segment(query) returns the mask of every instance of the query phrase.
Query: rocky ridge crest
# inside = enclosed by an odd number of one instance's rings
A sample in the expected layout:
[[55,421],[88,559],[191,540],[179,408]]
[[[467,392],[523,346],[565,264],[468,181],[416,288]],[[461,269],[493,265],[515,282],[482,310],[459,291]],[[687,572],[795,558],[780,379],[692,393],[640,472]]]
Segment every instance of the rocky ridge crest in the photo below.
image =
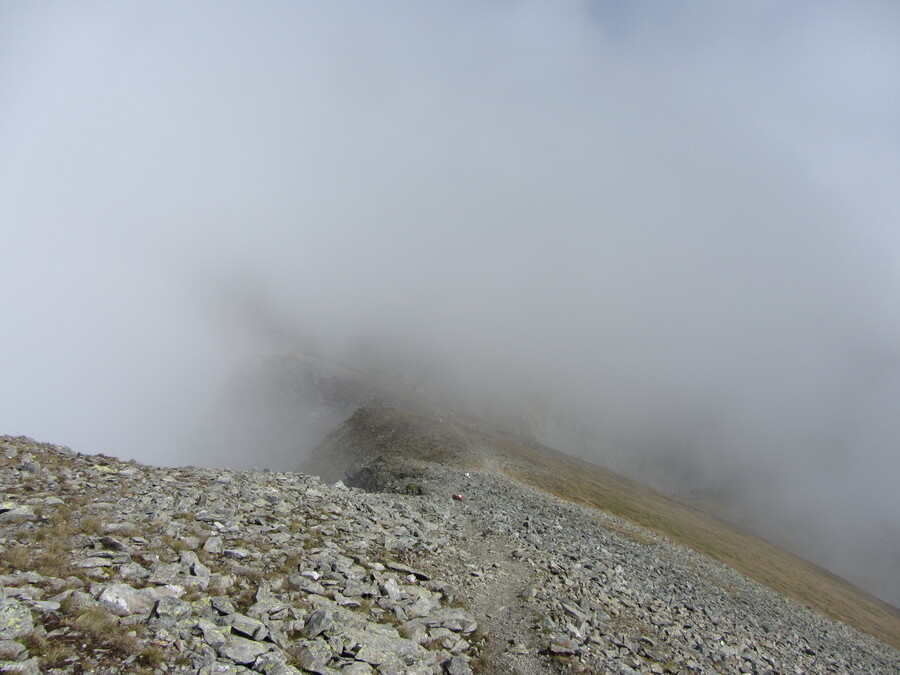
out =
[[394,488],[410,494],[368,492],[301,473],[153,467],[75,452],[20,437],[0,437],[0,669],[20,673],[334,673],[675,673],[900,672],[900,654],[872,637],[820,616],[717,563],[618,518],[571,504],[515,482],[490,466],[469,470],[418,460],[392,464],[393,475],[417,480]]

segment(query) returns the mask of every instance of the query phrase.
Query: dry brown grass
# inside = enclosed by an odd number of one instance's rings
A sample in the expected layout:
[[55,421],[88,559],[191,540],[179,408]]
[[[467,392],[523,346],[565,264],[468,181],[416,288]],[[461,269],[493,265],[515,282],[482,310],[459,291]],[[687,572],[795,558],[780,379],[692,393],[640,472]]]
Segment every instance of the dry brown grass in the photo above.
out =
[[81,519],[79,529],[83,534],[92,535],[97,535],[102,533],[104,525],[100,519],[92,516],[88,516]]
[[163,535],[162,540],[164,547],[173,551],[178,552],[192,550],[188,543],[182,539],[167,535]]
[[[138,664],[149,665],[162,662],[165,655],[158,647],[143,645],[134,632],[126,632],[115,617],[98,608],[87,609],[76,616],[70,613],[70,608],[63,607],[60,612],[47,615],[44,624],[44,628],[60,631],[51,640],[41,633],[36,632],[26,637],[24,641],[30,653],[38,658],[44,671],[55,668],[65,668],[88,659],[94,664],[113,667],[129,656],[138,655]],[[103,672],[113,672],[104,668]]]
[[62,641],[50,640],[38,632],[33,632],[24,639],[24,643],[32,656],[37,656],[42,664],[46,666],[50,665],[61,666],[77,661],[78,652],[72,645]]
[[144,647],[140,655],[137,660],[139,664],[148,667],[153,667],[158,666],[164,663],[168,656],[167,652],[158,645],[151,645]]
[[71,576],[82,576],[79,572],[72,567],[71,560],[71,554],[66,548],[63,540],[57,540],[51,542],[48,546],[40,550],[34,557],[34,568],[41,574],[48,577],[65,578]]
[[0,568],[3,572],[26,571],[31,569],[32,555],[30,548],[26,546],[17,544],[12,544],[0,552]]
[[6,549],[0,556],[0,568],[8,570],[34,570],[45,576],[61,578],[80,574],[71,567],[71,554],[68,548],[69,538],[78,531],[78,525],[72,522],[69,507],[61,507],[50,513],[50,517],[31,533],[27,545],[15,545]]

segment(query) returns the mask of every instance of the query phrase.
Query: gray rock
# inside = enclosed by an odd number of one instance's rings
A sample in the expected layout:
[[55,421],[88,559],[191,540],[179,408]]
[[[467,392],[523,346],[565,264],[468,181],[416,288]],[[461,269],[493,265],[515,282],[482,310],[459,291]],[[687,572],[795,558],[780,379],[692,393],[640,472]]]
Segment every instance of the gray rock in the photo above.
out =
[[318,595],[325,595],[326,592],[324,586],[313,580],[303,575],[296,573],[292,573],[287,579],[289,585],[295,590],[305,591],[305,592]]
[[211,606],[223,615],[235,614],[237,610],[231,599],[226,596],[215,596],[210,599]]
[[290,609],[289,605],[283,602],[274,596],[266,597],[258,593],[257,596],[260,599],[248,609],[248,615],[261,620],[270,617],[284,614]]
[[218,536],[208,537],[202,548],[209,553],[220,554],[224,549],[222,538]]
[[386,563],[386,567],[395,571],[397,571],[407,575],[412,575],[421,581],[427,581],[431,578],[427,574],[398,562],[389,562]]
[[392,630],[374,627],[370,629],[347,631],[341,634],[347,648],[353,653],[356,660],[365,662],[371,665],[391,664],[398,661],[402,663],[410,664],[417,658],[424,656],[425,652],[421,646],[415,642],[401,637]]
[[0,503],[0,524],[9,523],[20,523],[36,521],[38,518],[34,508],[30,505],[19,505],[9,502]]
[[112,559],[108,557],[92,556],[75,561],[74,566],[83,569],[96,569],[111,566],[113,563]]
[[432,639],[429,635],[423,622],[418,619],[413,619],[401,625],[399,631],[402,636],[418,644],[422,645],[428,642]]
[[34,657],[17,663],[9,663],[3,664],[2,671],[4,673],[8,673],[11,675],[42,675],[38,657]]
[[319,609],[312,612],[306,620],[303,630],[304,636],[308,638],[314,638],[324,632],[329,630],[333,624],[333,619],[330,610]]
[[471,613],[459,608],[442,608],[429,616],[422,618],[423,622],[428,626],[439,626],[444,627],[456,632],[468,633],[473,632],[477,629],[478,625]]
[[383,593],[389,597],[392,601],[397,602],[401,600],[403,596],[399,586],[394,578],[390,578],[380,585]]
[[253,665],[253,670],[264,675],[301,675],[301,671],[287,663],[284,655],[277,652],[268,652],[259,656]]
[[268,630],[264,624],[257,620],[241,614],[235,613],[226,617],[226,621],[231,627],[233,631],[247,637],[258,641],[266,638],[268,634]]
[[409,594],[415,598],[411,604],[405,607],[407,614],[410,618],[415,618],[424,617],[429,615],[440,607],[440,603],[431,592],[426,589],[419,587],[409,587]]
[[149,583],[164,585],[176,583],[182,579],[182,566],[178,563],[157,563],[152,567]]
[[336,604],[345,607],[356,608],[361,607],[361,603],[357,600],[353,598],[349,598],[337,591],[332,591],[332,598]]
[[177,620],[189,617],[192,613],[192,608],[190,604],[174,596],[167,596],[159,599],[155,609],[157,616],[164,617],[171,617]]
[[445,662],[444,667],[447,675],[471,675],[472,671],[467,661],[461,656],[454,656],[449,661]]
[[125,552],[129,553],[133,550],[121,541],[111,536],[103,536],[99,538],[98,543],[105,549],[120,552]]
[[113,523],[107,523],[103,528],[104,534],[113,535],[129,532],[139,529],[135,523],[127,522],[115,522]]
[[27,606],[18,600],[11,598],[0,599],[0,640],[16,640],[31,634],[34,629],[34,624],[31,612]]
[[72,610],[79,613],[97,605],[97,601],[89,594],[83,591],[70,589],[50,598],[51,601],[57,602],[61,603],[65,601],[69,603]]
[[139,591],[154,601],[158,601],[164,598],[169,597],[181,598],[185,593],[185,587],[174,584],[169,585],[150,587],[142,589]]
[[367,663],[358,661],[354,661],[342,667],[340,671],[341,675],[369,675],[376,672],[372,666]]
[[35,460],[32,455],[26,455],[17,467],[18,470],[28,473],[35,474],[41,471],[41,466],[39,462]]
[[227,557],[240,560],[243,560],[250,557],[250,553],[247,549],[243,548],[230,548],[223,550],[223,554]]
[[228,636],[228,631],[205,618],[200,618],[194,626],[200,633],[204,642],[216,652],[226,644]]
[[202,668],[198,671],[199,675],[252,675],[253,671],[243,666],[232,663],[221,661],[216,661],[209,666]]
[[47,614],[58,611],[62,605],[58,602],[54,601],[37,600],[33,600],[28,603],[32,608],[43,614]]
[[548,649],[551,653],[564,655],[571,654],[575,654],[578,650],[579,647],[577,643],[570,639],[564,636],[556,636],[549,642]]
[[[101,536],[84,532],[67,538],[66,547],[94,580],[89,595],[79,579],[45,579],[34,572],[0,575],[0,596],[26,605],[36,634],[46,631],[48,641],[65,635],[65,628],[47,624],[59,602],[75,614],[93,606],[118,582],[156,602],[156,612],[122,615],[119,626],[136,628],[141,648],[152,643],[182,653],[186,665],[165,664],[170,674],[211,673],[297,675],[299,662],[289,666],[286,653],[302,653],[314,672],[412,675],[465,671],[473,655],[470,632],[481,622],[498,647],[485,654],[487,671],[544,673],[554,654],[577,654],[580,668],[588,672],[863,672],[900,672],[899,654],[841,624],[832,623],[708,560],[608,516],[566,503],[482,471],[463,477],[455,469],[424,463],[408,469],[427,474],[428,494],[414,497],[333,489],[318,479],[291,473],[238,472],[196,468],[162,469],[84,457],[25,440],[2,438],[0,445],[20,447],[41,461],[41,491],[19,490],[26,483],[11,462],[0,466],[0,504],[31,507],[35,514],[90,498],[82,513],[105,523]],[[132,672],[138,663],[130,656],[106,670],[88,651],[81,655],[86,672]],[[0,523],[0,547],[38,529],[25,521]],[[385,547],[419,562],[435,580],[403,563],[385,561]],[[455,583],[477,601],[472,609],[454,608]],[[533,647],[541,628],[550,629],[543,654]],[[467,500],[453,504],[447,499],[450,489],[465,492]],[[241,559],[220,555],[224,549],[248,553]],[[167,547],[163,537],[172,537],[179,551]],[[201,545],[209,557],[208,567],[198,555]],[[652,545],[620,533],[638,533]],[[191,587],[191,604],[181,598]]]
[[25,645],[17,641],[6,639],[0,640],[0,658],[16,660],[27,651]]
[[563,599],[560,604],[565,613],[574,618],[579,622],[583,622],[588,620],[590,616],[574,603]]
[[123,617],[135,614],[150,614],[153,610],[156,603],[155,599],[147,594],[128,585],[120,583],[112,583],[105,587],[98,600],[102,608],[117,616]]
[[317,639],[300,650],[297,657],[297,662],[304,671],[325,675],[329,672],[328,665],[333,655],[333,652],[327,643],[321,639]]
[[208,579],[211,575],[211,569],[199,561],[196,561],[191,563],[189,568],[190,574],[206,581],[208,584]]
[[141,565],[135,562],[131,561],[122,565],[119,569],[119,573],[120,577],[126,580],[142,581],[148,579],[150,575],[149,571]]
[[272,649],[274,645],[259,642],[235,635],[228,635],[223,643],[215,648],[220,657],[224,657],[242,665],[248,665],[253,664],[260,655]]

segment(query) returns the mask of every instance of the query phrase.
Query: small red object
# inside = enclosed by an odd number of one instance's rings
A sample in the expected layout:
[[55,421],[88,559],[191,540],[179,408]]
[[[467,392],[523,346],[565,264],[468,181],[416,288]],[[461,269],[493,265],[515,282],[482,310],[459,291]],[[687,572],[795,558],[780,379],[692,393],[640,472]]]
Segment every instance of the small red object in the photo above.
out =
[[454,494],[452,498],[457,501],[462,501],[463,499],[463,495],[459,494]]

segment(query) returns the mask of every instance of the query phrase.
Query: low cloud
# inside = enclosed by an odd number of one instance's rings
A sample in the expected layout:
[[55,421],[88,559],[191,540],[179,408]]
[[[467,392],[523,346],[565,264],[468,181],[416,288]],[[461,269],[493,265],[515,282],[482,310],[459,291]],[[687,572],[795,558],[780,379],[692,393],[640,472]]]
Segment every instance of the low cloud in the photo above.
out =
[[167,11],[152,3],[47,7],[9,3],[0,11],[0,220],[3,232],[0,430],[155,463],[210,462],[209,454],[190,454],[235,365],[256,352],[293,347],[348,361],[373,352],[413,364],[445,392],[488,415],[525,418],[573,450],[680,493],[724,500],[738,519],[897,603],[898,516],[900,365],[899,192],[900,16],[892,3],[760,3],[744,6],[506,2],[425,6],[409,3],[322,5],[272,3],[262,7],[197,3]]

